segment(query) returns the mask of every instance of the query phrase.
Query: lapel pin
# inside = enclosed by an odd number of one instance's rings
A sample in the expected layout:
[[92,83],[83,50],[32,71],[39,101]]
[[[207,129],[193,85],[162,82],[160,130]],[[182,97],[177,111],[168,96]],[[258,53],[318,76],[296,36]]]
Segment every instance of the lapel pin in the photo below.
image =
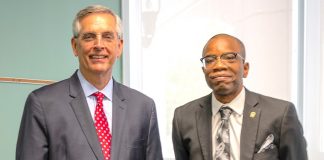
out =
[[250,118],[255,118],[256,114],[256,112],[251,112],[250,114]]

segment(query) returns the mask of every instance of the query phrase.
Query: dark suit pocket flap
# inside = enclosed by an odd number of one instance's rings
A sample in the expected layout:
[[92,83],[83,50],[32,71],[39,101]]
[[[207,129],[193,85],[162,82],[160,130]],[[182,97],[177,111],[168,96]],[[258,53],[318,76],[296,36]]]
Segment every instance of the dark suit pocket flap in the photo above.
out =
[[127,143],[129,144],[127,144],[129,148],[140,148],[144,146],[145,144],[145,139],[137,139],[139,140],[136,140],[132,141]]

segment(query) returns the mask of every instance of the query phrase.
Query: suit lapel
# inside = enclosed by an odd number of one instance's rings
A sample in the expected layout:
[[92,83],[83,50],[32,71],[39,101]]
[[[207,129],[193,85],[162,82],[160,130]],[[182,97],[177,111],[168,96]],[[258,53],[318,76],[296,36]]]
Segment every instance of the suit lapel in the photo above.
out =
[[113,81],[113,95],[112,99],[113,107],[113,111],[112,130],[112,155],[112,159],[119,159],[119,157],[118,156],[123,153],[118,153],[123,149],[121,149],[123,134],[125,119],[127,118],[126,115],[126,100],[123,95],[123,93],[121,89],[121,85],[115,81]]
[[74,74],[70,79],[70,95],[73,99],[70,103],[71,106],[79,123],[84,134],[92,150],[97,158],[98,159],[104,159],[98,139],[94,125],[93,120],[90,113],[86,99],[79,80],[76,73],[74,73]]
[[211,139],[211,119],[212,115],[211,108],[211,94],[209,95],[204,97],[201,102],[200,105],[200,106],[196,112],[196,117],[198,138],[200,143],[201,148],[204,159],[207,160],[211,159],[211,154],[212,156],[211,150],[212,146]]
[[256,95],[246,89],[246,93],[245,104],[243,114],[243,121],[241,133],[241,138],[240,150],[241,148],[240,155],[241,153],[240,158],[242,160],[251,160],[253,156],[254,152],[256,139],[258,127],[259,125],[260,116],[261,108],[257,106],[258,102],[258,99]]

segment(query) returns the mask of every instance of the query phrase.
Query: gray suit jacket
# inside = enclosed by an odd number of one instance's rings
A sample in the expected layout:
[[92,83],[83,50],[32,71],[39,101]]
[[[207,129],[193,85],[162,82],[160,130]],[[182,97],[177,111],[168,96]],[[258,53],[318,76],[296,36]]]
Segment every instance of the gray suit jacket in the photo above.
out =
[[[70,78],[51,85],[45,86],[32,92],[27,99],[21,122],[16,151],[16,160],[103,160],[103,156],[94,125],[87,103],[84,93],[76,73]],[[158,160],[162,159],[161,145],[159,135],[156,111],[155,105],[153,100],[137,91],[129,88],[114,81],[113,84],[113,94],[112,147],[111,155],[113,160]]]
[[[303,136],[303,132],[302,127],[299,121],[293,104],[289,102],[272,98],[255,93],[246,90],[246,97],[243,115],[243,122],[241,131],[240,160],[307,160],[306,142]],[[172,135],[175,155],[177,160],[212,160],[212,143],[211,124],[212,120],[211,101],[211,94],[188,103],[176,109],[174,114]],[[260,153],[257,153],[263,143],[270,134],[274,135],[273,147]],[[250,116],[251,112],[256,112],[255,116]]]

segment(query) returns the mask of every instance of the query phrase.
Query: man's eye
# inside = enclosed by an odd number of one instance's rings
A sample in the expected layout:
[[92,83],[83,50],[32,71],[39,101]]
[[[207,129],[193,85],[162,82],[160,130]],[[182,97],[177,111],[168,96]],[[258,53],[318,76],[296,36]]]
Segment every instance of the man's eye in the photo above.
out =
[[92,40],[96,37],[95,36],[90,34],[86,34],[82,36],[82,39],[88,41]]
[[227,60],[235,60],[236,58],[235,54],[224,54],[222,57],[222,59]]
[[215,61],[215,58],[211,57],[206,57],[205,60],[206,65],[207,64],[211,63]]
[[102,37],[105,39],[109,40],[113,40],[114,39],[114,35],[110,34],[104,34]]

